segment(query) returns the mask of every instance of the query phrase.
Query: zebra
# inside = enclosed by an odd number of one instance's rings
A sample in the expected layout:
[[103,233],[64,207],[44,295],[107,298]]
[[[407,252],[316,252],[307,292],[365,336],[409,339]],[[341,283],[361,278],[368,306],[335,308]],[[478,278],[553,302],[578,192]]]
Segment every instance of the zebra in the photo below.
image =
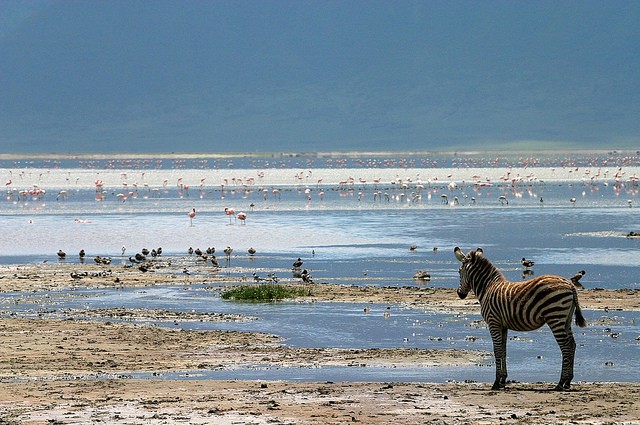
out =
[[576,345],[571,328],[571,323],[574,313],[577,326],[583,327],[587,325],[580,308],[576,289],[572,282],[560,276],[544,275],[529,280],[518,282],[507,281],[501,272],[484,256],[481,247],[465,255],[458,246],[454,250],[455,257],[461,262],[459,270],[460,284],[457,290],[458,296],[463,300],[472,289],[480,304],[482,317],[487,324],[492,338],[496,367],[496,378],[492,390],[505,388],[507,374],[506,357],[507,330],[528,331],[538,329],[546,323],[550,328],[560,348],[562,355],[562,369],[560,379],[554,390],[569,390],[573,376],[574,360]]

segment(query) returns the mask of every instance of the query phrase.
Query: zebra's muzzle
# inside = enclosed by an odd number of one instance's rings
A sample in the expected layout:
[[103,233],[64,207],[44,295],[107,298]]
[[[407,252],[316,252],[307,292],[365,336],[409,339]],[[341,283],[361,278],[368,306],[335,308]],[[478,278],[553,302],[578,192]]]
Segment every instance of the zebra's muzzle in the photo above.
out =
[[462,291],[459,289],[458,288],[457,293],[460,299],[465,299],[467,297],[468,293],[469,292]]

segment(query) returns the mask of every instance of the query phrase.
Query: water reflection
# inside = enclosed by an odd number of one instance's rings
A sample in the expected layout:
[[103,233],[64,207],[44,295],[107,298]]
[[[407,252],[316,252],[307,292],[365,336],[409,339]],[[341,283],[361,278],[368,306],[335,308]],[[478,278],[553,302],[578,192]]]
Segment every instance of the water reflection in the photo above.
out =
[[[203,287],[184,288],[166,287],[152,287],[143,289],[57,291],[34,295],[20,304],[13,303],[9,293],[3,303],[3,313],[34,317],[63,317],[71,311],[77,316],[78,311],[114,308],[152,309],[224,313],[257,317],[259,320],[214,322],[204,321],[181,321],[151,322],[163,326],[203,330],[218,329],[274,333],[284,338],[287,345],[294,347],[378,348],[469,349],[491,352],[492,346],[488,331],[478,314],[452,314],[395,304],[323,302],[287,302],[259,304],[222,301],[216,292]],[[640,312],[607,312],[586,310],[585,315],[590,327],[575,330],[578,347],[575,372],[578,380],[617,381],[637,381],[640,377]],[[338,373],[342,380],[359,380],[388,381],[393,375],[396,380],[434,381],[475,379],[483,381],[492,380],[493,368],[479,366],[474,367],[418,368],[400,369],[391,373],[386,368],[324,368],[320,370],[295,371],[286,368],[270,369],[251,368],[243,371],[197,371],[198,374],[219,378],[248,376],[281,379],[334,379]],[[526,381],[554,381],[560,368],[560,356],[551,332],[546,327],[536,331],[521,333],[511,331],[508,346],[510,379]]]

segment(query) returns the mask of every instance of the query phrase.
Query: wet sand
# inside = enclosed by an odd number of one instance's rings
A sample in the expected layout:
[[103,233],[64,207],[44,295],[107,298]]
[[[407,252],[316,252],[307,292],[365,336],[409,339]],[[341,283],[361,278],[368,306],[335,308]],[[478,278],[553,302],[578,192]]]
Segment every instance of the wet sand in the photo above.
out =
[[[168,372],[195,373],[199,370],[248,368],[254,365],[292,368],[334,366],[369,367],[398,367],[435,368],[441,366],[471,365],[490,362],[490,353],[469,350],[288,348],[277,335],[231,331],[189,331],[130,323],[127,319],[158,318],[165,320],[250,320],[254,318],[232,315],[176,312],[156,310],[105,309],[79,313],[66,312],[64,318],[45,314],[38,318],[19,318],[4,314],[0,320],[0,423],[31,424],[60,423],[234,423],[271,424],[392,423],[404,424],[427,423],[640,423],[640,383],[575,383],[570,392],[556,393],[553,383],[511,383],[506,391],[492,392],[489,383],[405,383],[281,382],[242,380],[169,379]],[[169,282],[176,285],[217,284],[230,281],[211,273],[184,275],[175,270],[143,273],[135,269],[111,265],[43,264],[0,268],[0,290],[29,292],[76,287],[150,286]],[[453,290],[414,285],[403,288],[382,288],[320,284],[308,285],[311,300],[403,303],[451,311],[478,311],[475,299],[459,300]],[[582,308],[640,310],[640,292],[636,290],[586,290],[579,291]],[[145,372],[148,379],[133,379],[132,373]],[[71,278],[72,270],[81,277]],[[237,280],[228,285],[244,283]]]
[[[149,272],[143,273],[132,267],[125,267],[113,264],[108,266],[91,264],[91,259],[86,264],[48,263],[36,265],[0,266],[0,293],[16,291],[33,292],[63,288],[83,287],[96,288],[140,287],[158,285],[222,284],[227,283],[234,285],[254,282],[240,278],[232,278],[223,274],[218,274],[213,267],[205,265],[193,265],[193,261],[189,261],[190,275],[182,273],[182,263],[178,260],[167,261],[161,260],[154,261],[154,266]],[[479,304],[475,298],[460,300],[453,289],[433,288],[426,283],[402,287],[387,287],[352,285],[339,285],[319,282],[304,286],[311,290],[311,295],[305,300],[318,301],[338,301],[384,303],[404,303],[424,307],[449,310],[479,311]],[[582,308],[592,309],[629,310],[640,310],[640,290],[633,289],[604,290],[596,288],[579,290],[579,301]],[[281,278],[281,284],[300,285],[300,279]],[[71,277],[72,272],[76,274],[76,278]],[[218,287],[211,290],[222,290]]]

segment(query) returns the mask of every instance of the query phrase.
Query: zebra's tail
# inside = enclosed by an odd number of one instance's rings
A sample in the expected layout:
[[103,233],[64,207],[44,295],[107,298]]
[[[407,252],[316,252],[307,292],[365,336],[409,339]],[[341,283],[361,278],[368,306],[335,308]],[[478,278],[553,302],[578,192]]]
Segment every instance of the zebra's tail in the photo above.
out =
[[582,313],[578,300],[578,296],[576,288],[574,286],[573,291],[573,300],[575,307],[575,319],[577,326],[582,327],[586,327],[587,323]]

